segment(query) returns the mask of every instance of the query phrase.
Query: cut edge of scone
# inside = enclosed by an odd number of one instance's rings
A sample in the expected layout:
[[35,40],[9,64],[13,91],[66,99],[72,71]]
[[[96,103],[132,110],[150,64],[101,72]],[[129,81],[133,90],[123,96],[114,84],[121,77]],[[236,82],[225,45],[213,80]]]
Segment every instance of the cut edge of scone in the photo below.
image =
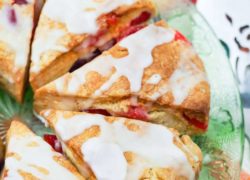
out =
[[[32,62],[31,65],[30,76],[29,80],[33,89],[35,90],[52,81],[70,71],[72,71],[78,68],[82,65],[82,61],[84,64],[92,59],[97,55],[113,46],[117,40],[122,38],[136,31],[145,26],[148,20],[156,14],[155,6],[151,0],[136,0],[138,1],[131,6],[127,6],[116,9],[106,15],[107,16],[115,14],[118,18],[117,23],[112,25],[106,30],[107,32],[100,37],[96,43],[87,47],[84,46],[85,41],[92,41],[91,39],[95,38],[95,36],[91,36],[87,34],[79,35],[74,34],[70,33],[66,30],[66,36],[59,41],[65,43],[64,40],[67,39],[73,39],[68,44],[68,52],[60,52],[51,50],[52,52],[48,51],[43,53],[40,57],[39,64]],[[150,16],[142,22],[134,25],[129,24],[133,21],[139,18],[144,11],[150,14]],[[56,23],[51,20],[42,14],[39,21],[43,21],[47,18],[49,23],[46,24],[50,24]],[[104,26],[103,24],[106,20],[103,14],[97,22],[100,23],[100,27]],[[46,23],[45,22],[41,22],[38,26],[37,32],[41,26]],[[41,66],[39,71],[35,70],[37,66]],[[36,33],[34,41],[36,41],[36,37],[39,32]],[[35,48],[33,45],[32,51],[33,53]],[[33,54],[31,57],[33,62]],[[59,27],[62,26],[60,23]],[[128,28],[131,26],[131,29]]]

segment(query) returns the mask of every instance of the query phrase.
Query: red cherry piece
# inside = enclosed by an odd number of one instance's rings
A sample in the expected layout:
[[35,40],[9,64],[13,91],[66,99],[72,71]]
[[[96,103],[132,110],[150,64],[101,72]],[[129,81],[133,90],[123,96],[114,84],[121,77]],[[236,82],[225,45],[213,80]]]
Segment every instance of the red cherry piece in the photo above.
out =
[[14,0],[12,4],[14,4],[23,5],[29,3],[25,0]]
[[180,33],[181,32],[176,31],[174,40],[176,41],[181,40],[179,41],[183,41],[190,45],[191,45],[191,44],[185,36]]
[[108,25],[115,25],[117,23],[118,19],[116,14],[112,13],[108,14],[106,17],[106,21]]
[[96,44],[100,39],[107,31],[99,31],[96,35],[90,36],[88,42],[89,40],[88,44],[88,47],[95,46]]
[[11,8],[10,10],[9,8],[8,14],[8,18],[11,24],[16,24],[17,22],[16,14],[15,10]]
[[192,3],[195,4],[197,3],[197,0],[191,0]]
[[147,26],[143,25],[139,25],[141,26],[131,26],[122,31],[120,35],[116,40],[117,40],[117,42],[121,41],[121,40],[130,35],[133,34]]
[[90,47],[96,45],[96,44],[98,41],[98,37],[96,36],[93,36],[89,37],[89,41],[88,39],[89,43],[88,46]]
[[92,114],[100,114],[106,116],[111,116],[111,115],[107,110],[101,109],[89,109],[84,111]]
[[206,123],[201,122],[195,118],[191,117],[190,117],[184,113],[183,116],[189,123],[200,129],[204,131],[206,131],[208,127],[208,124]]
[[140,16],[132,20],[130,24],[131,26],[138,25],[149,20],[151,16],[151,14],[149,12],[145,11],[143,12],[142,12]]
[[63,153],[61,144],[55,135],[47,134],[45,134],[44,137],[43,137],[46,142],[51,145],[52,148],[57,152],[62,153],[62,151]]
[[128,118],[143,120],[145,121],[148,120],[148,116],[147,112],[143,107],[135,106],[130,106],[128,112],[124,115]]

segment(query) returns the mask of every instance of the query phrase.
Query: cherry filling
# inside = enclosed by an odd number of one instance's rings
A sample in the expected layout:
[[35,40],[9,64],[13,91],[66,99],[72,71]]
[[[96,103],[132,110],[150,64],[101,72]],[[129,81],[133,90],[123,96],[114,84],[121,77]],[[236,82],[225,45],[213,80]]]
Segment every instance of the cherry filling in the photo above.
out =
[[25,0],[15,0],[11,3],[14,4],[23,5],[29,3]]
[[[129,25],[122,30],[121,29],[120,34],[118,37],[111,40],[102,46],[98,47],[95,48],[97,48],[89,57],[77,60],[70,69],[69,72],[72,72],[78,69],[99,55],[104,51],[109,49],[122,39],[140,30],[146,26],[147,25],[139,25],[146,21],[150,19],[151,15],[148,11],[143,11],[137,18],[133,19]],[[98,46],[98,43],[108,30],[104,29],[105,30],[100,30],[96,35],[92,36],[90,36],[80,47],[79,45],[79,49],[89,47],[93,47]],[[114,26],[118,21],[119,17],[114,13],[110,13],[106,15],[105,14],[104,20],[107,24],[109,26]]]
[[96,49],[90,56],[82,59],[78,59],[73,65],[70,69],[69,71],[70,73],[73,72],[81,67],[93,59],[101,54],[101,51],[98,49]]
[[185,113],[183,113],[183,117],[191,124],[200,129],[204,131],[206,131],[208,127],[208,124],[203,122],[201,122],[195,118],[194,117],[190,117]]
[[113,25],[117,24],[118,20],[118,18],[116,14],[115,13],[111,13],[107,15],[106,15],[105,19],[106,17],[106,22],[109,26],[113,26]]
[[92,114],[100,114],[106,116],[111,116],[111,115],[107,110],[101,109],[89,109],[84,111]]
[[56,152],[63,153],[61,144],[55,135],[47,134],[45,134],[43,138],[47,143],[51,145],[51,146]]
[[176,31],[174,40],[176,41],[181,40],[179,41],[183,41],[190,45],[191,45],[191,44],[185,36],[180,33],[181,32]]
[[150,13],[146,11],[143,12],[140,14],[141,15],[131,21],[130,25],[122,30],[119,36],[116,40],[119,42],[120,41],[126,37],[137,32],[138,31],[144,28],[145,27],[147,26],[145,25],[139,25],[149,20],[151,16],[151,13]]
[[[148,116],[147,112],[143,107],[137,106],[130,106],[127,112],[125,112],[117,113],[118,116],[122,116],[128,118],[142,120],[146,121],[148,120]],[[84,111],[92,114],[100,114],[106,116],[111,116],[111,115],[107,110],[101,109],[89,109]]]
[[148,116],[147,112],[143,107],[137,106],[130,106],[128,110],[128,112],[119,114],[121,115],[128,118],[141,120],[146,121],[148,120]]
[[126,37],[137,32],[138,31],[144,28],[145,27],[147,26],[145,25],[139,25],[141,26],[137,25],[139,26],[130,26],[126,28],[126,29],[121,32],[120,36],[116,39],[118,42],[125,38]]
[[97,43],[101,38],[107,31],[108,30],[103,30],[99,31],[96,35],[91,36],[88,38],[88,42],[87,47],[95,46]]
[[191,0],[192,3],[195,4],[197,3],[197,0]]
[[11,8],[11,9],[8,10],[8,18],[11,24],[16,24],[17,23],[17,19],[15,10]]
[[146,11],[145,11],[141,13],[141,15],[131,21],[130,26],[133,26],[138,25],[149,20],[151,16],[151,13],[150,13]]
[[78,69],[90,61],[86,60],[88,59],[80,59],[76,61],[70,69],[69,72],[71,73]]

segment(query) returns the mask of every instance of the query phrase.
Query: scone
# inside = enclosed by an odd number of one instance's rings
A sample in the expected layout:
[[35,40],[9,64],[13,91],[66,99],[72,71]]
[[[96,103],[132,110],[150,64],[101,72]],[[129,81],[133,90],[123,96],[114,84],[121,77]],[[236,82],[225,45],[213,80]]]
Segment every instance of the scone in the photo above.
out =
[[37,136],[29,129],[25,125],[19,121],[13,121],[7,135],[7,147],[5,163],[4,168],[1,179],[6,180],[10,179],[21,180],[34,180],[38,179],[43,180],[54,180],[58,179],[63,180],[79,180],[84,179],[78,172],[76,168],[67,160],[63,156],[63,155],[54,151],[51,146],[44,141],[41,137]]
[[64,74],[77,68],[113,45],[119,40],[143,27],[146,22],[155,14],[155,8],[151,0],[104,0],[100,1],[92,0],[70,0],[47,0],[42,11],[32,47],[32,54],[31,58],[32,62],[30,72],[30,82],[33,88],[36,89],[42,86]]
[[172,179],[174,180],[197,179],[201,168],[202,156],[201,152],[198,146],[192,142],[189,136],[184,135],[180,137],[175,131],[170,130],[163,126],[136,120],[116,117],[111,117],[94,114],[67,111],[45,110],[42,114],[63,144],[64,151],[86,179],[131,180],[145,179],[152,180],[158,179],[167,180]]
[[8,91],[12,95],[20,102],[22,101],[26,77],[26,73],[28,66],[30,50],[30,46],[35,18],[35,13],[40,11],[35,9],[40,7],[36,3],[41,1],[29,0],[7,0],[3,1],[1,0],[0,3],[0,86]]
[[168,127],[174,128],[184,134],[195,134],[205,132],[208,126],[208,120],[210,105],[210,88],[202,62],[188,41],[178,32],[169,27],[162,21],[151,25],[130,36],[123,40],[111,49],[89,63],[72,73],[70,73],[41,88],[36,91],[34,104],[36,112],[49,108],[62,110],[95,112],[107,115],[120,116],[142,120],[165,125]]

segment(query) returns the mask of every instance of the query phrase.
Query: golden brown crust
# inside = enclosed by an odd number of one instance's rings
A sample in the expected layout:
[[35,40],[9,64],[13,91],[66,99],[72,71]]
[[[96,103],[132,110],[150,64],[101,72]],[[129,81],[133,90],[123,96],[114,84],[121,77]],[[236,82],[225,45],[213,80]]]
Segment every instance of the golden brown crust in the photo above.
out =
[[[201,150],[200,149],[192,140],[189,136],[185,135],[181,136],[178,137],[180,138],[175,138],[174,141],[175,145],[177,146],[185,153],[188,160],[191,165],[192,163],[192,167],[195,172],[199,172],[201,171],[202,163],[202,159],[203,159]],[[198,177],[199,173],[196,173],[196,179],[198,179]]]
[[[192,110],[196,110],[203,113],[207,114],[209,110],[210,104],[209,100],[210,98],[210,89],[209,84],[205,81],[203,81],[194,87],[190,93],[186,100],[179,107]],[[166,83],[168,79],[174,70],[176,65],[172,67],[171,63],[165,62],[165,66],[161,61],[155,62],[150,67],[146,69],[144,73],[142,89],[139,93],[140,99],[148,99],[147,97],[155,91],[157,87],[145,83],[147,79],[151,76],[156,73],[160,74],[164,80],[159,86]],[[99,74],[95,72],[90,72],[86,78],[86,84],[84,84],[77,93],[77,96],[87,98],[105,82],[109,77],[104,77]],[[108,91],[104,92],[103,98],[112,98],[127,97],[131,96],[130,92],[130,88],[128,80],[123,77],[118,79]],[[41,97],[48,92],[54,94],[52,95],[57,95],[56,88],[54,84],[50,84],[36,91],[36,96],[37,98]],[[166,94],[166,95],[156,101],[161,105],[172,105],[173,99],[170,94]],[[72,76],[69,73],[68,79],[70,80]],[[61,96],[63,94],[57,94]],[[65,86],[66,89],[67,82]]]
[[100,135],[100,131],[99,127],[95,126],[88,129],[82,134],[73,138],[66,142],[65,143],[65,144],[70,152],[71,150],[73,157],[74,155],[75,162],[76,160],[75,164],[77,167],[81,167],[81,169],[83,169],[88,172],[88,174],[84,174],[86,178],[87,177],[95,177],[95,176],[91,169],[85,161],[84,163],[84,156],[81,151],[82,144],[88,140],[89,138],[96,137]]
[[[85,50],[75,52],[75,49],[85,40],[91,36],[85,34],[79,35],[73,34],[69,32],[64,24],[54,21],[42,14],[36,31],[35,39],[36,41],[36,37],[42,37],[46,33],[52,29],[59,29],[66,33],[57,43],[63,46],[69,50],[67,53],[61,53],[63,52],[49,50],[43,53],[39,59],[40,65],[42,69],[39,73],[30,72],[30,82],[33,89],[37,89],[42,86],[61,76],[69,71],[72,66],[78,59],[83,57],[96,49],[96,47],[91,47],[83,49]],[[103,38],[107,42],[119,36],[121,30],[128,26],[132,19],[138,16],[141,12],[146,11],[150,12],[151,14],[155,14],[155,9],[154,5],[151,0],[138,0],[134,5],[130,6],[126,6],[119,8],[114,11],[116,14],[120,15],[118,24],[114,26],[109,27],[108,31]],[[99,22],[104,22],[101,20],[102,16],[99,18]],[[107,25],[99,23],[101,27]]]
[[[168,122],[172,119],[176,119],[178,123],[176,128],[183,133],[197,134],[206,131],[206,127],[208,123],[208,119],[210,107],[210,86],[205,78],[194,86],[189,92],[187,96],[181,104],[176,105],[174,101],[173,92],[170,91],[154,101],[149,98],[161,87],[169,83],[169,79],[178,67],[181,57],[182,52],[188,51],[192,51],[190,45],[182,41],[173,41],[173,42],[160,45],[154,48],[152,54],[154,63],[144,70],[141,90],[135,94],[130,92],[130,83],[126,77],[122,76],[106,91],[96,99],[89,108],[96,109],[106,109],[113,115],[121,115],[121,112],[126,112],[131,105],[133,105],[130,99],[134,96],[138,97],[138,106],[144,107],[146,103],[151,103],[151,107],[149,109],[149,121],[164,124],[171,127],[175,127]],[[50,108],[65,110],[81,111],[84,110],[85,105],[84,104],[91,96],[98,89],[115,73],[114,67],[112,71],[108,76],[103,76],[97,72],[93,71],[89,72],[85,77],[86,81],[83,85],[79,86],[79,90],[75,93],[66,92],[70,81],[74,74],[75,73],[69,73],[65,76],[65,80],[62,86],[63,91],[59,93],[57,90],[55,83],[51,83],[39,89],[35,93],[35,108],[38,112],[43,109]],[[125,57],[128,53],[126,49],[117,45],[105,53],[113,56],[114,57]],[[205,71],[201,60],[196,53],[191,53],[189,61],[193,63],[197,68],[201,72],[205,75]],[[147,81],[153,74],[159,74],[162,79],[159,84],[156,85],[148,84]],[[186,121],[187,117],[192,120],[192,118],[198,121],[196,126]],[[162,21],[155,24],[158,26],[167,27],[166,23]],[[197,126],[204,126],[202,127],[195,127]],[[158,115],[160,111],[161,115]]]
[[163,168],[149,168],[151,169],[146,169],[143,173],[143,174],[140,178],[140,180],[187,180],[187,178],[182,176],[178,175],[178,172],[174,171],[173,169]]
[[[7,90],[18,102],[22,102],[23,98],[24,90],[26,83],[28,70],[29,58],[29,52],[28,52],[26,61],[26,65],[22,67],[18,67],[16,64],[15,60],[16,56],[16,52],[12,49],[8,43],[9,42],[3,42],[0,38],[0,85],[1,85],[3,89]],[[15,9],[22,9],[22,12],[23,16],[28,17],[33,19],[34,17],[34,8],[35,4],[34,3],[30,3],[24,7],[18,7]],[[29,45],[32,38],[32,32],[31,32],[33,27],[30,27],[30,33],[27,37],[28,43]],[[4,3],[0,4],[0,8],[2,4],[10,4],[13,2],[11,1],[5,1]],[[27,44],[23,44],[24,47]],[[13,36],[13,41],[15,40]]]
[[[60,56],[50,63],[50,65],[43,69],[39,74],[35,75],[34,76],[31,72],[30,79],[31,80],[29,80],[31,84],[33,89],[36,89],[44,85],[48,82],[50,82],[58,78],[62,75],[62,72],[66,73],[67,72],[68,72],[78,58],[77,54],[72,51],[73,52],[69,52]],[[68,63],[65,63],[66,62]]]
[[40,179],[36,177],[30,173],[20,170],[18,170],[18,172],[22,177],[24,180],[38,180]]
[[[64,148],[64,150],[69,159],[71,159],[72,162],[79,170],[84,176],[84,177],[93,178],[95,177],[94,173],[92,172],[90,168],[83,160],[83,156],[80,149],[81,149],[81,145],[89,139],[89,138],[94,137],[99,135],[99,132],[98,127],[92,127],[88,129],[82,134],[73,138],[66,142],[63,142],[63,147],[67,145],[67,149]],[[46,113],[46,119],[50,120],[49,121],[49,124],[56,124],[58,120],[59,119],[53,118],[56,116],[56,112],[54,111],[50,111],[50,113]],[[77,112],[65,112],[62,117],[69,118],[77,114]],[[53,129],[53,126],[50,127]]]
[[[1,87],[7,91],[8,91],[8,93],[14,97],[18,102],[22,102],[23,100],[24,89],[26,84],[25,80],[27,79],[27,71],[23,69],[22,69],[18,71],[14,74],[12,73],[10,74],[2,72],[0,76],[0,83]],[[14,78],[14,82],[13,83],[6,79],[3,75],[10,75],[13,80]],[[7,66],[6,65],[6,63],[4,64],[3,65],[0,61],[0,66],[3,67]],[[1,72],[1,68],[0,71]]]
[[[148,114],[149,118],[149,121],[155,123],[178,129],[182,134],[199,134],[204,133],[205,129],[201,129],[194,126],[186,121],[183,116],[183,112],[190,114],[195,113],[193,116],[198,117],[206,123],[208,123],[208,118],[206,114],[202,113],[198,113],[192,110],[187,110],[179,108],[168,106],[153,104],[150,107]],[[42,100],[38,99],[35,100],[35,109],[38,113],[44,109],[50,108],[55,109],[75,111],[82,111],[86,101],[89,99],[78,97],[62,96],[57,94],[52,91],[52,92],[41,93],[39,97],[43,97]],[[128,108],[131,104],[131,97],[126,97],[119,99],[117,99],[111,96],[107,99],[97,99],[91,107],[93,109],[104,109],[113,114],[114,115],[112,112],[127,112]],[[139,107],[145,105],[147,101],[138,100]]]
[[28,135],[30,136],[34,136],[35,134],[25,125],[17,118],[18,119],[13,119],[10,127],[7,133],[7,145],[11,137],[15,136],[19,136],[20,137]]
[[[72,158],[72,154],[74,156],[74,160],[78,167],[85,167],[85,169],[88,173],[88,176],[93,178],[94,174],[86,162],[83,161],[84,157],[81,150],[83,143],[90,139],[94,137],[98,137],[100,134],[100,126],[92,126],[80,134],[72,138],[66,142],[64,142],[66,146],[67,152],[71,152],[69,158]],[[180,136],[176,130],[170,129],[173,133],[174,137],[174,143],[177,147],[181,149],[187,158],[188,161],[191,165],[195,173],[196,179],[198,178],[202,163],[202,153],[199,147],[192,141],[190,137],[186,135]],[[177,172],[170,168],[149,168],[144,171],[140,179],[143,180],[152,180],[156,179],[169,180],[169,179],[176,180],[186,180],[187,178],[179,175]],[[65,118],[70,118],[76,115],[85,114],[87,113],[83,113],[67,111],[49,110],[45,110],[40,113],[48,122],[50,127],[55,131],[55,127],[57,123],[58,119],[61,115]],[[129,130],[134,132],[139,131],[143,131],[135,122],[134,120],[130,119],[125,119],[124,124]],[[126,151],[124,154],[128,164],[133,164],[133,161],[137,155],[132,152]],[[110,123],[116,122],[120,118],[114,117],[105,117],[105,120]],[[60,116],[57,115],[60,114]]]
[[[11,138],[15,137],[19,137],[19,138],[23,137],[23,138],[27,137],[36,136],[31,130],[18,119],[14,119],[11,124],[9,131],[8,129],[7,138],[7,143],[6,158],[11,157],[22,158],[17,154],[13,153],[8,149],[8,145]],[[79,174],[75,167],[67,160],[62,156],[54,156],[54,158],[55,162],[56,162],[62,166],[67,169],[77,177],[82,180],[85,179],[81,176]],[[36,179],[36,177],[32,174],[31,173],[20,170],[19,169],[19,173],[24,179],[28,179],[28,180],[32,179]],[[48,169],[43,168],[36,164],[30,165],[31,166],[39,171],[43,174],[49,174]],[[2,176],[5,177],[7,176],[8,169],[5,168]],[[27,146],[30,147],[36,147],[36,143],[32,142]]]

